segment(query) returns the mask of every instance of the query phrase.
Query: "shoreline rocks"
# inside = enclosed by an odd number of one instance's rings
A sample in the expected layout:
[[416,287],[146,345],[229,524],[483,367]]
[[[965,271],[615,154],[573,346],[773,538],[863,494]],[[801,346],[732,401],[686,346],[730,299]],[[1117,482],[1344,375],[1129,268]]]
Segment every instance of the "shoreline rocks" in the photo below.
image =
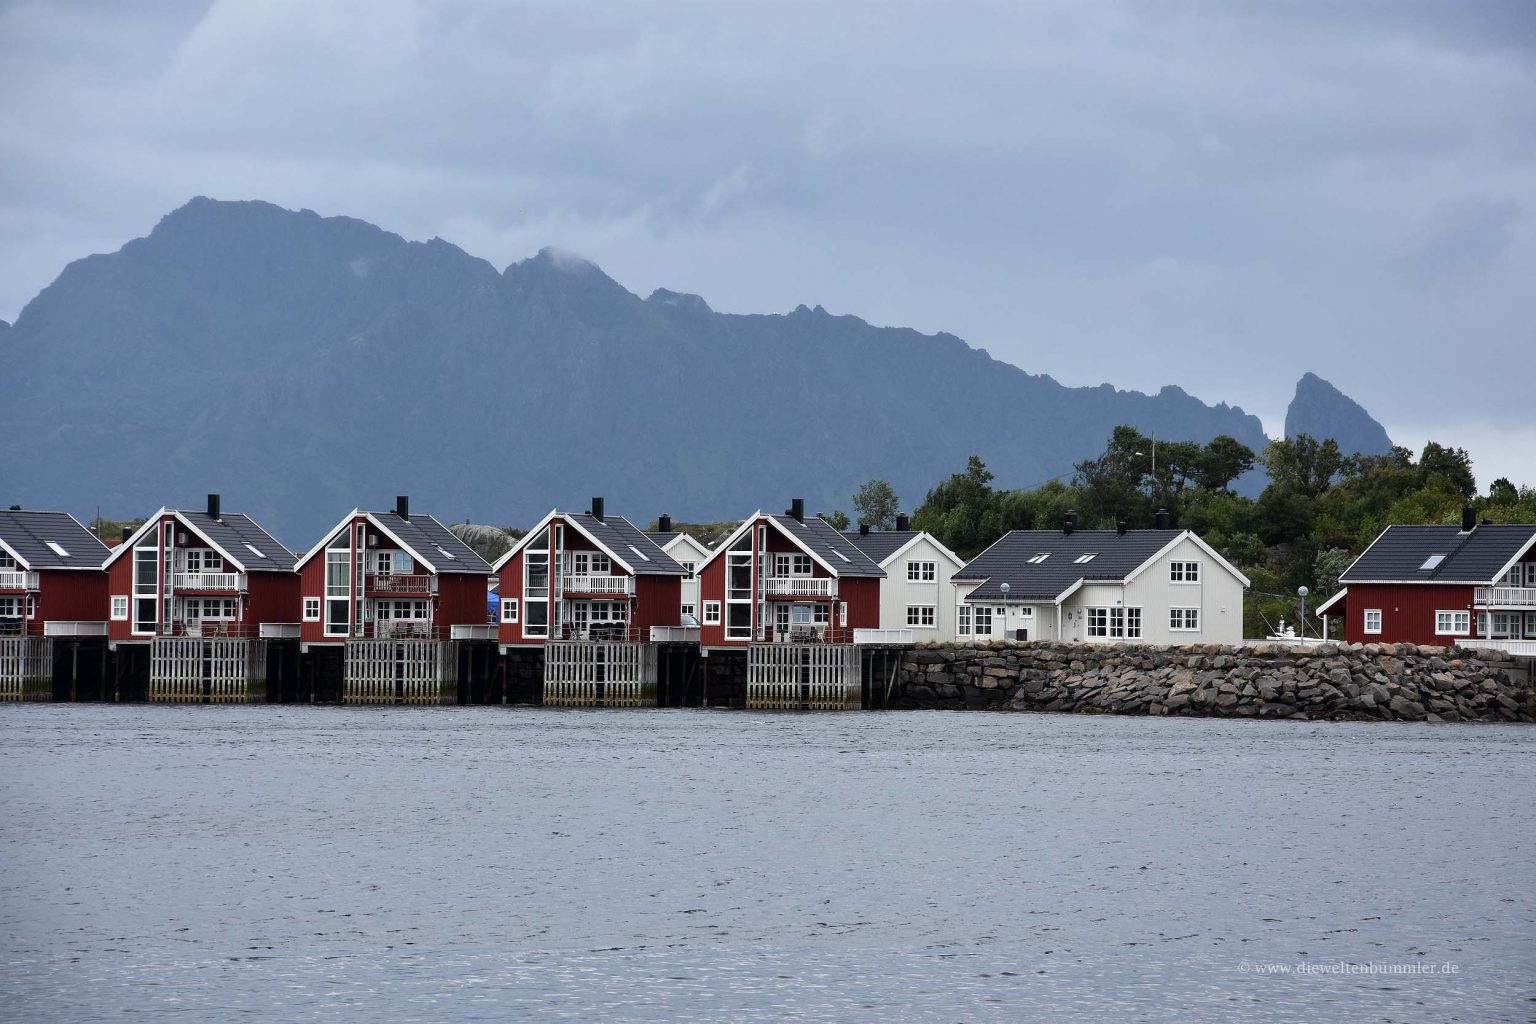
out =
[[892,707],[1200,716],[1269,719],[1536,722],[1536,690],[1531,686],[1530,668],[1501,653],[1400,644],[1327,644],[1305,646],[1265,643],[1244,647],[1201,645],[1170,647],[1139,644],[1092,645],[1055,642],[993,642],[918,645],[904,655]]

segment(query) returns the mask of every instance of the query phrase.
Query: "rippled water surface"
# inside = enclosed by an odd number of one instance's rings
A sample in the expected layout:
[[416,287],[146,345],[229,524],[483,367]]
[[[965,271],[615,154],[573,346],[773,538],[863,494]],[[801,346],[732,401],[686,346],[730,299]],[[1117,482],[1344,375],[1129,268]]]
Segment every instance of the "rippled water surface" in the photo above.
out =
[[764,715],[737,712],[22,705],[0,707],[5,770],[0,775],[0,1020],[350,1020],[877,1021],[1154,1020],[1526,1021],[1536,1018],[1536,729],[1513,727],[1288,723],[963,713]]

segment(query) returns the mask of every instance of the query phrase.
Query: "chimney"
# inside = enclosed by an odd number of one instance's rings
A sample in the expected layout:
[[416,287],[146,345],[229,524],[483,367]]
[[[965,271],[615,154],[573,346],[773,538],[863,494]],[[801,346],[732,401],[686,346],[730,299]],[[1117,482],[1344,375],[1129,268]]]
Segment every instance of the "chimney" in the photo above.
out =
[[122,542],[126,543],[131,537],[134,530],[130,527],[125,525],[121,528],[122,538]]
[[9,509],[11,511],[22,511],[22,506],[18,504],[12,504]]
[[220,495],[211,493],[207,495],[207,514],[210,519],[217,521],[221,519]]
[[861,523],[859,527],[859,535],[862,537],[867,537],[870,532],[869,524]]
[[1155,527],[1159,530],[1166,530],[1171,529],[1171,516],[1166,508],[1161,508],[1156,511],[1155,518]]
[[661,514],[658,519],[658,532],[672,532],[672,520],[670,514]]
[[1077,514],[1075,510],[1069,510],[1063,516],[1063,526],[1062,528],[1064,535],[1070,535],[1075,531],[1077,524]]
[[409,495],[398,495],[396,505],[395,514],[400,518],[408,521],[410,517],[409,506]]
[[904,514],[898,514],[896,517],[896,531],[908,531],[910,528],[910,520],[908,516]]
[[1485,516],[1482,520],[1482,525],[1487,526],[1495,525],[1491,517],[1487,517]]
[[1128,531],[1128,522],[1124,519],[1118,519],[1116,526],[1117,535],[1121,536],[1125,536]]
[[604,521],[605,512],[604,505],[604,498],[600,496],[591,498],[591,514],[593,518],[600,522]]
[[794,518],[798,523],[804,523],[805,519],[805,506],[803,498],[792,498],[791,506],[787,513]]

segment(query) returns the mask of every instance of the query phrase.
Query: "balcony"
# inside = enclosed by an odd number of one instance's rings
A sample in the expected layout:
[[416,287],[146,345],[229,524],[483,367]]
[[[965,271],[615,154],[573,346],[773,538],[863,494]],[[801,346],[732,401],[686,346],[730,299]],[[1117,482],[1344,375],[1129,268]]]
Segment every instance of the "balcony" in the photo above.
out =
[[1536,608],[1536,588],[1506,587],[1480,587],[1475,589],[1474,603],[1478,608],[1505,607]]
[[424,596],[431,594],[432,575],[427,574],[370,574],[365,579],[365,591],[368,596],[381,595],[401,595]]
[[230,593],[241,592],[246,589],[246,577],[241,573],[176,572],[173,577],[173,587],[178,592],[209,592]]
[[562,595],[581,594],[628,596],[634,594],[634,577],[626,576],[573,575],[564,577],[561,582]]
[[837,582],[836,578],[818,577],[766,577],[761,580],[761,592],[763,596],[770,598],[833,598],[837,596]]
[[39,589],[39,577],[36,571],[6,571],[0,573],[0,591],[35,591]]

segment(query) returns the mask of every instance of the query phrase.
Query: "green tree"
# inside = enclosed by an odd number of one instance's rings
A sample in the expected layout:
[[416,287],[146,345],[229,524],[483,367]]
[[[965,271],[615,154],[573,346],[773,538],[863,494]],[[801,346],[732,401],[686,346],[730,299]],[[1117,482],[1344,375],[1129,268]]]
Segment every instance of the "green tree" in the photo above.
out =
[[1431,477],[1438,475],[1444,478],[1452,488],[1466,500],[1470,500],[1476,493],[1475,479],[1472,473],[1470,455],[1463,449],[1450,449],[1430,440],[1426,445],[1419,459],[1419,472],[1421,485],[1427,484]]
[[1229,493],[1232,482],[1254,467],[1256,456],[1252,449],[1228,435],[1219,435],[1207,444],[1200,453],[1195,469],[1197,482],[1202,489]]
[[844,511],[838,510],[829,514],[821,513],[818,517],[829,523],[835,530],[844,531],[849,529],[851,525],[850,517]]
[[1309,435],[1300,434],[1293,438],[1273,441],[1266,447],[1261,459],[1273,482],[1308,499],[1315,499],[1327,491],[1344,466],[1344,458],[1340,452],[1336,441],[1330,438],[1320,442]]
[[862,484],[852,499],[855,516],[859,525],[881,530],[894,530],[899,507],[899,500],[890,484],[882,479],[874,479]]

